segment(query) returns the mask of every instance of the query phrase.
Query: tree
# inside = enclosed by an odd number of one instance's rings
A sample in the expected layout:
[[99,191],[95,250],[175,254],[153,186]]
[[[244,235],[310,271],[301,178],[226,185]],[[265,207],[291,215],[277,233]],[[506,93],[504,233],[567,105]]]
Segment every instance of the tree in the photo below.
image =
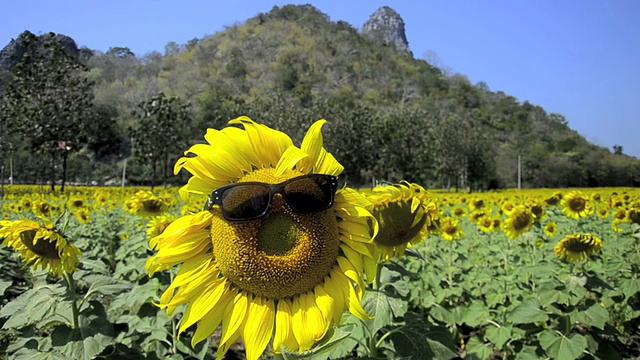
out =
[[186,131],[189,127],[188,122],[190,121],[189,104],[177,97],[168,97],[162,91],[159,94],[139,104],[132,114],[137,117],[137,125],[133,132],[135,155],[152,166],[152,172],[151,187],[155,185],[158,164],[163,164],[163,174],[162,181],[165,186],[168,174],[169,155],[179,153],[184,147]]
[[613,146],[613,153],[617,155],[623,155],[623,146],[617,144]]
[[80,62],[76,54],[66,46],[61,38],[52,33],[38,37],[31,33],[25,31],[20,37],[27,50],[13,70],[14,75],[4,94],[5,113],[12,117],[18,130],[26,134],[31,149],[50,158],[50,190],[55,191],[55,169],[57,157],[62,157],[63,173],[61,191],[65,189],[67,157],[73,152],[81,148],[86,141],[85,126],[90,119],[93,102],[93,85],[86,77],[86,68]]

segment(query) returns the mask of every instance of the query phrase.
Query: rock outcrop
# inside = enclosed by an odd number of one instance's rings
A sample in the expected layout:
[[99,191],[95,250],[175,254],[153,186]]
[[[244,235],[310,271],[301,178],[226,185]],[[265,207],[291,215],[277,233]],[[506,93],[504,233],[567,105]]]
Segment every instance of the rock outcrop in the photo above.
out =
[[371,15],[368,21],[363,25],[362,34],[375,41],[376,41],[393,46],[399,51],[411,53],[405,33],[405,24],[401,16],[394,10],[387,6],[383,6]]
[[0,68],[7,70],[11,70],[15,65],[19,63],[22,58],[27,51],[32,51],[39,48],[44,48],[54,44],[59,48],[61,48],[70,55],[74,57],[78,57],[82,60],[86,60],[94,54],[90,49],[78,49],[75,41],[70,37],[59,34],[49,33],[37,36],[28,31],[24,31],[19,35],[17,39],[12,39],[0,52]]

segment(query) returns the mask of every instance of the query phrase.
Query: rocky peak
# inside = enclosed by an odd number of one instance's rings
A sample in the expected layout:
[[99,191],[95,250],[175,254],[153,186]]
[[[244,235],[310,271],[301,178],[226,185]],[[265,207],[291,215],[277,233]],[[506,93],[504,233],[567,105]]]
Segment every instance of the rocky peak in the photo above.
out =
[[92,56],[92,52],[87,49],[79,49],[73,39],[67,36],[59,34],[49,33],[37,36],[27,30],[19,35],[17,39],[12,39],[0,52],[0,67],[10,71],[16,64],[18,64],[26,52],[49,47],[47,46],[55,45],[63,50],[72,56],[85,60]]
[[411,54],[405,32],[405,24],[401,16],[394,10],[387,6],[383,6],[373,13],[367,21],[363,24],[362,34],[375,41],[394,46],[397,50],[410,53]]

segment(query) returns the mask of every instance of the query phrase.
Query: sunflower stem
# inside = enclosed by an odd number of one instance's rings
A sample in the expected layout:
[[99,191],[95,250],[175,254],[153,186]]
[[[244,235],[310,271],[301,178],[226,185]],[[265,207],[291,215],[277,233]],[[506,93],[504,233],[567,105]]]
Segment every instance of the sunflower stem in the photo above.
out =
[[447,275],[448,283],[450,288],[453,287],[453,275],[452,270],[454,259],[453,261],[454,253],[453,248],[455,241],[451,241],[451,243],[448,250],[448,256],[449,254],[448,263]]
[[376,333],[372,333],[369,340],[369,347],[368,345],[369,351],[369,357],[374,358],[378,357],[377,356],[377,352],[378,346],[377,348],[378,341]]
[[379,290],[381,285],[380,281],[381,273],[383,266],[383,264],[379,262],[377,265],[376,269],[376,273],[375,280],[372,285],[373,286],[373,290]]
[[[171,316],[171,328],[172,332],[171,345],[171,350],[172,354],[176,354],[177,352],[177,347],[176,343],[177,335],[177,324],[175,316]],[[170,279],[170,283],[173,283],[174,279],[174,271],[173,269],[169,271]]]
[[76,330],[79,326],[79,312],[77,304],[77,297],[74,279],[72,274],[64,272],[64,276],[67,283],[67,289],[72,301],[71,305],[72,307],[72,313],[73,319],[72,328]]

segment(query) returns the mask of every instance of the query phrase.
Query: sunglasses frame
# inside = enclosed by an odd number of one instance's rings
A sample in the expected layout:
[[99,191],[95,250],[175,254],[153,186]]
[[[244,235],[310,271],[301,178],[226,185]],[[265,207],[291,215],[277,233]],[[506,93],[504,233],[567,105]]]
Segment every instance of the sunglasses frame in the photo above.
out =
[[[335,194],[338,188],[338,182],[336,176],[325,174],[309,174],[292,178],[277,184],[272,184],[261,182],[239,182],[223,186],[213,191],[206,204],[205,205],[205,210],[209,210],[213,207],[214,203],[220,207],[223,217],[229,221],[237,221],[252,220],[260,218],[264,216],[268,213],[271,206],[274,195],[280,193],[285,201],[294,211],[302,213],[294,208],[287,196],[285,192],[285,186],[293,182],[308,178],[320,178],[327,179],[331,190],[331,198],[328,205],[326,207],[307,213],[322,211],[328,209],[333,205],[335,198]],[[258,185],[268,187],[269,191],[269,196],[266,208],[263,212],[258,215],[241,219],[231,218],[227,216],[222,203],[222,195],[227,189],[247,185]]]

